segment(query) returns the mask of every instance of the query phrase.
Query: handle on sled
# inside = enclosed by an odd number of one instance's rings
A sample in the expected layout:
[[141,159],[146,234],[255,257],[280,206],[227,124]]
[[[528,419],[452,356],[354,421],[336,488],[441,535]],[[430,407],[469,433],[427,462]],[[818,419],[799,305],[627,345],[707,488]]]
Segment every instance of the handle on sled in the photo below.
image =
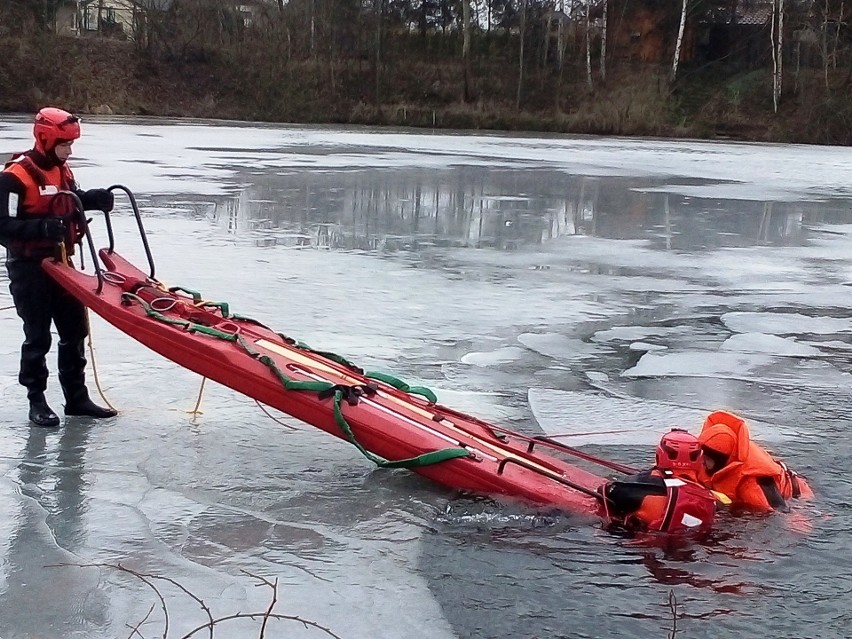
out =
[[[155,266],[147,237],[135,197],[128,187],[120,184],[109,186],[107,190],[112,192],[118,190],[123,191],[128,197],[135,217],[149,265],[149,276],[153,281],[155,278]],[[114,249],[115,243],[113,230],[109,213],[105,213],[105,219],[109,243],[108,252],[110,254],[114,253]]]

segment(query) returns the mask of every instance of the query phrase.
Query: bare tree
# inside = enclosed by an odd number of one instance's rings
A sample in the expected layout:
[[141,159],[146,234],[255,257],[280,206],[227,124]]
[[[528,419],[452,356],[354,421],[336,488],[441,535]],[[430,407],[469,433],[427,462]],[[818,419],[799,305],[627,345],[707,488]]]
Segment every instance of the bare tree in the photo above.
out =
[[774,113],[778,112],[779,104],[782,93],[783,71],[783,39],[784,17],[784,0],[774,0],[773,6],[771,30],[773,73],[773,103]]
[[312,59],[316,57],[316,46],[315,42],[316,38],[316,13],[315,0],[310,0],[308,4],[309,14],[310,51]]
[[587,82],[590,89],[594,88],[593,87],[591,57],[591,5],[587,2],[586,6],[585,21],[585,50],[586,60]]
[[470,58],[471,36],[471,13],[470,0],[462,0],[463,18],[463,45],[462,50],[463,72],[464,76],[463,81],[463,100],[466,103],[471,101],[470,81]]
[[830,13],[829,0],[825,0],[825,4],[822,29],[822,34],[821,43],[823,62],[824,79],[826,91],[829,91],[829,69],[831,65],[831,57],[829,53],[828,41],[829,37],[828,33],[829,15]]
[[[836,70],[841,50],[840,36],[843,27],[849,23],[844,22],[846,2],[841,0],[836,20],[831,18],[832,9],[829,0],[825,1],[821,31],[820,44],[823,66],[824,83],[826,91],[830,91],[830,82],[831,70]],[[849,76],[852,77],[852,69]]]
[[527,9],[527,0],[521,0],[520,42],[519,45],[519,71],[516,98],[516,109],[520,109],[524,76],[524,58],[525,40]]
[[564,63],[564,24],[566,16],[565,15],[565,0],[560,0],[560,13],[557,26],[557,41],[558,53],[557,51],[558,68],[561,73]]
[[376,0],[376,23],[375,46],[375,79],[375,105],[377,110],[381,108],[381,77],[382,55],[382,34],[384,7],[384,0]]
[[548,3],[543,19],[544,24],[543,31],[543,37],[541,41],[540,69],[546,69],[550,44],[550,35],[554,16],[555,8],[553,4]]
[[600,77],[602,82],[606,83],[606,50],[607,40],[608,18],[608,0],[603,0],[603,10],[602,17],[601,38],[600,65]]
[[678,31],[670,79],[671,77],[671,82],[675,82],[677,75],[678,68],[681,52],[685,28],[687,14],[688,0],[683,0],[679,26]]

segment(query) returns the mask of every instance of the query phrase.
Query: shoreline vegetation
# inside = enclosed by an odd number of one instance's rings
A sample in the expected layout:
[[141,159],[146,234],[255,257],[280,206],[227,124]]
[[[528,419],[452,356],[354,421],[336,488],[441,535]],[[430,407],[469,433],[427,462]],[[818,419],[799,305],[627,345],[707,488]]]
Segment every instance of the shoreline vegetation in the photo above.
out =
[[[155,13],[152,8],[131,33],[101,19],[97,30],[87,35],[57,33],[56,14],[28,13],[12,0],[0,0],[0,112],[31,113],[48,104],[82,114],[140,115],[290,123],[410,126],[437,129],[518,131],[852,145],[852,10],[841,2],[803,12],[789,8],[779,31],[788,37],[779,43],[776,17],[751,29],[717,29],[700,9],[714,2],[697,0],[681,3],[613,0],[591,5],[590,16],[554,10],[553,1],[529,0],[435,3],[432,14],[424,15],[427,0],[417,5],[375,0],[375,12],[358,3],[325,0],[255,3],[260,7],[250,20],[226,10],[235,4],[224,0],[174,0]],[[771,8],[781,0],[749,0]],[[483,5],[489,12],[487,31],[482,25]]]

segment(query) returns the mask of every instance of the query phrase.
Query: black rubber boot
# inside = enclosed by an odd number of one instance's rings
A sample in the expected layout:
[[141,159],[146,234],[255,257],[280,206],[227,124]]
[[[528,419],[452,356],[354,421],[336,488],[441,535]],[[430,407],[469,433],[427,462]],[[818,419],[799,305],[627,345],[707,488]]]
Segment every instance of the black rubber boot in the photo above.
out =
[[30,422],[36,426],[43,427],[58,427],[60,424],[60,419],[47,403],[43,394],[38,395],[32,395],[30,399],[29,418]]
[[69,416],[86,416],[96,418],[107,418],[116,416],[118,413],[114,409],[97,405],[88,397],[80,401],[66,404],[65,409],[65,414]]
[[65,414],[69,416],[84,416],[96,418],[107,418],[116,416],[118,412],[111,408],[103,407],[96,404],[89,398],[88,393],[85,388],[83,390],[75,393],[66,395]]

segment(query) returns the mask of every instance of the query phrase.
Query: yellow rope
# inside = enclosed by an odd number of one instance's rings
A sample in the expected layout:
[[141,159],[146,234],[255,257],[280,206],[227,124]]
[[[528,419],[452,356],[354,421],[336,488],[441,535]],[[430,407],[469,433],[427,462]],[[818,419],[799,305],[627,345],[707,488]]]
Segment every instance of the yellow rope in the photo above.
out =
[[100,383],[95,356],[92,335],[91,324],[89,319],[88,308],[85,308],[85,317],[87,326],[88,338],[88,345],[90,356],[92,372],[96,387],[100,396],[109,408],[118,411],[109,401],[106,397]]
[[203,414],[203,411],[199,410],[200,405],[202,400],[205,383],[207,378],[203,376],[196,403],[193,409],[186,412],[194,416],[198,415]]

